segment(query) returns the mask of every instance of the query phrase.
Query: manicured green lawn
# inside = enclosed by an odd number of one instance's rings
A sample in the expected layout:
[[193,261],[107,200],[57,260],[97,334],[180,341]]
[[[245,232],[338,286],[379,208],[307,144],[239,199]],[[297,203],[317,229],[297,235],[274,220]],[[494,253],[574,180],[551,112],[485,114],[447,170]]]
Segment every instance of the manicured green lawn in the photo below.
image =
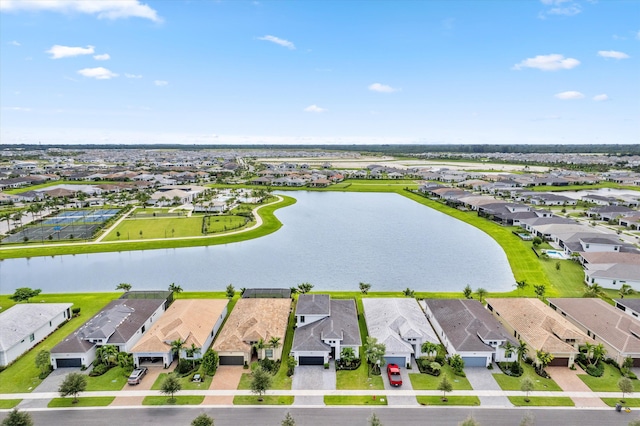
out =
[[112,368],[103,375],[94,377],[87,376],[87,391],[112,391],[121,390],[127,382],[127,379],[129,375],[129,371],[117,366]]
[[204,396],[174,396],[174,399],[170,401],[168,396],[148,396],[143,399],[142,405],[198,405],[202,403],[204,399]]
[[47,408],[57,408],[80,407],[88,407],[107,406],[111,404],[116,397],[79,397],[77,403],[73,403],[73,397],[68,397],[66,398],[55,398],[50,401]]
[[629,407],[640,407],[640,398],[631,398],[625,397],[624,400],[626,402],[622,403],[620,402],[621,398],[601,398],[604,403],[611,407],[615,407],[617,403],[621,403],[621,405]]
[[529,402],[526,402],[524,396],[509,396],[508,398],[512,404],[519,407],[524,406],[573,406],[575,405],[571,398],[567,397],[529,397]]
[[1,400],[0,401],[0,409],[11,409],[17,406],[22,400],[23,399],[3,399]]
[[[603,375],[600,377],[594,377],[587,374],[579,374],[578,376],[593,392],[618,392],[620,391],[617,384],[620,378],[622,377],[620,372],[617,368],[605,363],[605,367]],[[640,380],[632,380],[635,392],[640,392]]]
[[[178,378],[183,390],[208,390],[210,385],[212,381],[212,377],[200,374],[203,378],[202,382],[195,382],[191,381],[191,375],[186,377]],[[156,380],[150,389],[155,390],[161,390],[162,383],[165,379],[169,373],[160,373]]]
[[255,221],[249,219],[241,216],[229,215],[224,215],[220,216],[209,216],[206,221],[207,223],[207,234],[219,233],[233,230],[237,230],[255,223]]
[[[278,230],[283,225],[274,215],[275,210],[294,204],[296,200],[290,197],[282,196],[283,202],[262,206],[257,213],[262,217],[263,223],[259,228],[249,231],[231,235],[214,235],[204,238],[178,239],[128,242],[122,240],[126,235],[121,235],[121,241],[109,241],[105,243],[94,244],[88,243],[75,243],[58,246],[48,246],[8,249],[0,250],[0,259],[59,255],[66,254],[81,254],[107,252],[176,248],[226,244],[262,237]],[[145,235],[143,230],[143,238],[150,238]],[[130,235],[130,239],[134,239],[134,235]],[[140,229],[135,229],[136,233]]]
[[[120,241],[150,239],[165,238],[174,238],[197,236],[202,236],[202,228],[203,216],[195,216],[191,217],[156,217],[141,219],[125,219],[102,240],[104,241]],[[119,231],[120,237],[117,236]]]
[[336,371],[336,389],[341,390],[356,390],[360,389],[383,390],[384,386],[382,378],[380,375],[368,375],[368,366],[364,361],[358,369],[349,371],[343,370]]
[[409,376],[412,386],[414,390],[436,390],[445,374],[453,386],[453,390],[472,390],[472,387],[466,377],[456,376],[450,366],[444,365],[442,368],[440,376],[433,376],[429,374],[415,373],[410,373]]
[[479,406],[480,402],[479,398],[475,396],[447,396],[447,401],[442,401],[442,396],[417,396],[416,399],[419,404],[429,406],[429,405],[444,406]]
[[500,386],[502,390],[520,390],[522,381],[525,377],[529,377],[534,384],[534,391],[563,391],[552,379],[546,379],[536,374],[534,368],[528,364],[523,363],[524,372],[522,376],[516,377],[508,376],[500,372],[493,374],[493,377]]
[[[80,316],[72,319],[64,324],[47,338],[0,373],[0,393],[19,393],[30,392],[42,382],[39,377],[39,371],[35,365],[35,357],[40,350],[49,350],[98,312],[110,301],[120,296],[120,293],[78,293],[74,294],[42,294],[31,300],[32,303],[39,303],[43,301],[50,303],[73,303],[72,307],[81,307]],[[4,310],[16,304],[3,294],[0,298],[0,305]]]
[[355,396],[325,395],[324,398],[324,403],[327,405],[388,405],[387,397],[383,395],[376,395],[375,397],[370,395],[362,396]]
[[259,402],[259,396],[253,396],[250,395],[246,396],[235,396],[233,401],[234,405],[289,405],[293,404],[294,398],[293,396],[263,396]]
[[[583,269],[578,262],[571,260],[562,260],[551,259],[540,261],[542,267],[545,271],[553,287],[557,292],[553,294],[547,292],[546,297],[553,297],[557,294],[563,297],[582,297],[584,293],[585,287],[583,282],[585,274]],[[555,269],[558,262],[560,265],[560,269]]]

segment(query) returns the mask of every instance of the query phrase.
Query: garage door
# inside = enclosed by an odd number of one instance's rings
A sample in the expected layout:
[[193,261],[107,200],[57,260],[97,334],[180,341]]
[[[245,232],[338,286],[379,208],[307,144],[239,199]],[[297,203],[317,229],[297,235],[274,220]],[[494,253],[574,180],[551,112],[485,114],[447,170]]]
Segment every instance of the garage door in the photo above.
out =
[[397,364],[399,367],[404,368],[406,367],[406,358],[404,357],[384,357],[386,364]]
[[69,359],[58,359],[56,360],[56,364],[58,368],[80,367],[82,367],[82,363],[81,358],[71,358]]
[[242,356],[220,356],[219,359],[219,364],[222,365],[244,365],[244,357]]
[[640,367],[640,358],[633,358],[633,367]]
[[565,366],[565,367],[569,365],[569,359],[565,357],[563,358],[554,358],[549,364],[549,366]]
[[299,357],[299,365],[324,365],[324,357],[320,356],[308,356],[304,357]]
[[486,367],[486,357],[462,357],[465,367]]

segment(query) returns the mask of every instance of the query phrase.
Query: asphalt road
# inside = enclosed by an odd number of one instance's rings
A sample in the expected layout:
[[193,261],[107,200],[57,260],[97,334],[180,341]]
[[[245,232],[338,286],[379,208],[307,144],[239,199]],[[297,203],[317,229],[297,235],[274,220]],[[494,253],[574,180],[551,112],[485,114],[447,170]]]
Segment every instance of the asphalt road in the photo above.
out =
[[[35,425],[70,426],[103,425],[107,426],[120,425],[157,425],[188,426],[195,417],[203,412],[215,419],[215,426],[273,425],[279,426],[288,410],[294,418],[297,426],[314,426],[318,425],[343,426],[365,426],[369,424],[367,420],[374,411],[385,426],[425,425],[434,426],[457,425],[470,415],[483,426],[518,426],[527,411],[532,412],[537,426],[555,425],[570,426],[625,426],[633,419],[638,418],[639,410],[632,413],[618,413],[613,410],[559,409],[495,409],[439,407],[393,408],[381,407],[369,408],[339,407],[299,408],[291,406],[286,408],[282,407],[223,407],[219,408],[191,407],[110,409],[85,409],[77,408],[72,410],[52,409],[31,412]],[[0,420],[7,416],[5,412],[0,414]]]

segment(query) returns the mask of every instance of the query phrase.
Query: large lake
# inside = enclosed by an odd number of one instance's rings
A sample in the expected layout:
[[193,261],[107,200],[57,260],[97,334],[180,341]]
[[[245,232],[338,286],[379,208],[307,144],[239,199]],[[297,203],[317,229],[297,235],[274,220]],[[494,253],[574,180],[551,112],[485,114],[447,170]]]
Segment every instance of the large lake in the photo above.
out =
[[0,293],[11,293],[18,287],[40,288],[45,292],[72,292],[113,291],[119,282],[130,282],[134,289],[166,289],[172,281],[186,290],[222,290],[231,282],[236,287],[291,287],[303,282],[311,282],[316,290],[344,290],[357,291],[359,282],[372,283],[372,290],[400,290],[408,287],[420,291],[461,291],[467,283],[474,289],[482,287],[490,292],[509,291],[515,281],[504,252],[494,240],[478,229],[396,194],[375,193],[293,192],[298,203],[275,212],[284,225],[277,232],[258,239],[226,245],[202,247],[12,259],[0,260]]

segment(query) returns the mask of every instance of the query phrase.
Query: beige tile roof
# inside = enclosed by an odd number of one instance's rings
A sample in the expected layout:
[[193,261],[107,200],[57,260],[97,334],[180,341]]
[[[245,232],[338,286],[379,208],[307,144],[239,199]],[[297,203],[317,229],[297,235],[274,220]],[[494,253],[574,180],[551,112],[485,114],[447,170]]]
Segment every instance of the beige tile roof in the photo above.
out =
[[252,348],[248,342],[258,341],[261,337],[266,343],[273,337],[280,337],[281,344],[284,342],[291,306],[291,299],[250,298],[246,299],[239,299],[214,343],[213,348],[219,352],[239,351],[246,352]]
[[554,354],[577,354],[577,350],[564,340],[574,339],[580,345],[586,342],[595,343],[595,341],[582,332],[570,322],[538,299],[532,298],[488,298],[485,302],[493,307],[494,311],[499,313],[499,318],[505,321],[520,334],[522,340],[529,344],[532,348]]
[[185,341],[185,346],[189,348],[192,344],[201,349],[209,336],[215,324],[227,305],[229,300],[223,299],[180,299],[175,301],[147,332],[133,348],[131,353],[152,352],[167,352],[170,348],[170,342],[175,341],[179,338]]

